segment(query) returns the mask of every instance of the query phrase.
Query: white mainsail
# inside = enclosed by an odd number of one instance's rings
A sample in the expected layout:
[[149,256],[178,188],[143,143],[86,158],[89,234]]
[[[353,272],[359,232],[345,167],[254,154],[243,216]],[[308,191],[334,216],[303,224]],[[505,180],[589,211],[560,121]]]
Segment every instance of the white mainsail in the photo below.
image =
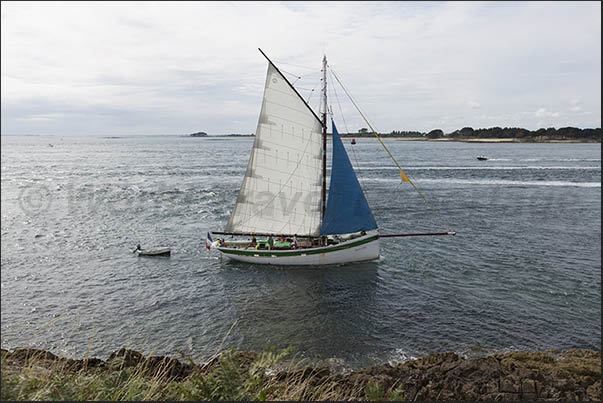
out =
[[307,235],[318,236],[320,232],[321,220],[321,198],[322,152],[321,123],[299,95],[273,65],[269,63],[263,101],[253,147],[237,200],[226,228],[227,232],[246,232]]

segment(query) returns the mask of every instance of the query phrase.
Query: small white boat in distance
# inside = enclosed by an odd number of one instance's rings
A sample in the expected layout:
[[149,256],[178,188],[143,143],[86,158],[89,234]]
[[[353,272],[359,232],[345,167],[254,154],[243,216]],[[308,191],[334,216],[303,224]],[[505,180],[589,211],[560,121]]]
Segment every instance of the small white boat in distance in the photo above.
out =
[[141,247],[139,243],[136,248],[133,252],[133,254],[137,252],[139,256],[170,256],[171,254],[171,249],[166,247],[161,248],[143,249]]

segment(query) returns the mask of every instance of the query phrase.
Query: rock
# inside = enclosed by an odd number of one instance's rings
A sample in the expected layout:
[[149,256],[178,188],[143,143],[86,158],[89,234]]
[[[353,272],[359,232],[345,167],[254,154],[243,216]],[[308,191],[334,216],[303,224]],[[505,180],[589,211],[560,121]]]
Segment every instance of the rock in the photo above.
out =
[[601,398],[601,382],[600,380],[590,385],[586,390],[586,396],[587,400],[600,400]]
[[529,379],[527,379],[522,381],[521,388],[521,393],[531,393],[536,394],[536,387],[534,381]]
[[279,380],[283,380],[287,378],[294,379],[301,381],[306,380],[311,377],[321,379],[330,375],[330,369],[327,367],[311,368],[313,367],[308,367],[292,372],[281,371],[274,377]]
[[[286,390],[303,385],[304,389],[299,399],[310,400],[320,395],[320,391],[328,390],[339,400],[361,400],[366,398],[364,389],[369,383],[378,384],[387,397],[395,388],[401,388],[407,400],[601,400],[601,353],[582,350],[570,350],[565,352],[516,352],[475,359],[465,359],[453,353],[438,353],[396,365],[380,365],[349,373],[333,375],[328,367],[306,367],[277,372],[269,381],[272,386]],[[32,358],[39,365],[57,365],[66,370],[102,370],[111,371],[119,368],[142,365],[146,374],[152,375],[164,370],[168,378],[179,380],[183,379],[194,371],[210,372],[220,364],[220,356],[216,356],[202,366],[182,363],[174,358],[166,357],[145,356],[139,352],[122,348],[110,355],[106,362],[97,358],[78,360],[61,358],[47,351],[32,349],[2,350],[2,366],[11,370],[26,366]],[[255,352],[236,352],[234,356],[244,370],[259,357]],[[276,393],[275,401],[280,397]]]
[[128,367],[135,366],[144,361],[144,356],[140,353],[136,351],[123,348],[119,350],[111,353],[107,361],[110,362],[115,360],[119,358],[123,358],[123,366]]
[[515,401],[520,400],[519,395],[514,393],[502,393],[498,395],[496,400],[509,401]]
[[482,394],[489,395],[493,395],[497,393],[498,393],[499,389],[498,381],[496,380],[490,380],[482,389]]
[[158,356],[150,356],[146,357],[139,352],[122,348],[109,356],[107,362],[115,366],[115,362],[120,367],[130,367],[142,365],[147,373],[151,374],[164,373],[167,378],[182,379],[189,375],[193,371],[193,366],[189,364],[183,364],[179,361],[170,357]]
[[520,391],[519,386],[516,380],[510,377],[506,377],[508,378],[503,378],[500,382],[500,387],[499,391],[502,393],[519,393]]

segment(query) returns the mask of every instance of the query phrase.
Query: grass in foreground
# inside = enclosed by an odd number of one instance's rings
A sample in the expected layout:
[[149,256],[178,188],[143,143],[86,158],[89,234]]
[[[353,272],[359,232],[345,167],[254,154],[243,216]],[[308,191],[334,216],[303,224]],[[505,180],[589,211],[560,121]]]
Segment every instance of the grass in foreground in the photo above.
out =
[[201,366],[193,365],[193,371],[182,379],[173,378],[168,369],[149,365],[149,358],[133,366],[127,366],[123,357],[110,360],[105,368],[85,368],[74,371],[57,362],[49,364],[44,358],[34,356],[27,359],[24,365],[13,365],[2,356],[1,400],[107,400],[111,401],[148,400],[228,400],[233,401],[298,400],[405,400],[401,388],[385,390],[379,384],[370,382],[342,383],[313,370],[290,364],[285,371],[276,372],[274,368],[290,351],[264,351],[250,362],[243,359],[233,350],[228,350],[220,355],[211,365]]

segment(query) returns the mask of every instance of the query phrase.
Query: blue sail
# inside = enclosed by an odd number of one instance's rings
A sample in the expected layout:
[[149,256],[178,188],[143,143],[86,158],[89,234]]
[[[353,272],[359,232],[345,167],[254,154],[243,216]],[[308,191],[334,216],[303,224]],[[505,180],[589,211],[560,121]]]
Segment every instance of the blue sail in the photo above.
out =
[[333,145],[331,179],[325,215],[321,229],[321,235],[343,234],[376,229],[377,225],[370,209],[336,128],[334,122],[332,126],[333,134]]

